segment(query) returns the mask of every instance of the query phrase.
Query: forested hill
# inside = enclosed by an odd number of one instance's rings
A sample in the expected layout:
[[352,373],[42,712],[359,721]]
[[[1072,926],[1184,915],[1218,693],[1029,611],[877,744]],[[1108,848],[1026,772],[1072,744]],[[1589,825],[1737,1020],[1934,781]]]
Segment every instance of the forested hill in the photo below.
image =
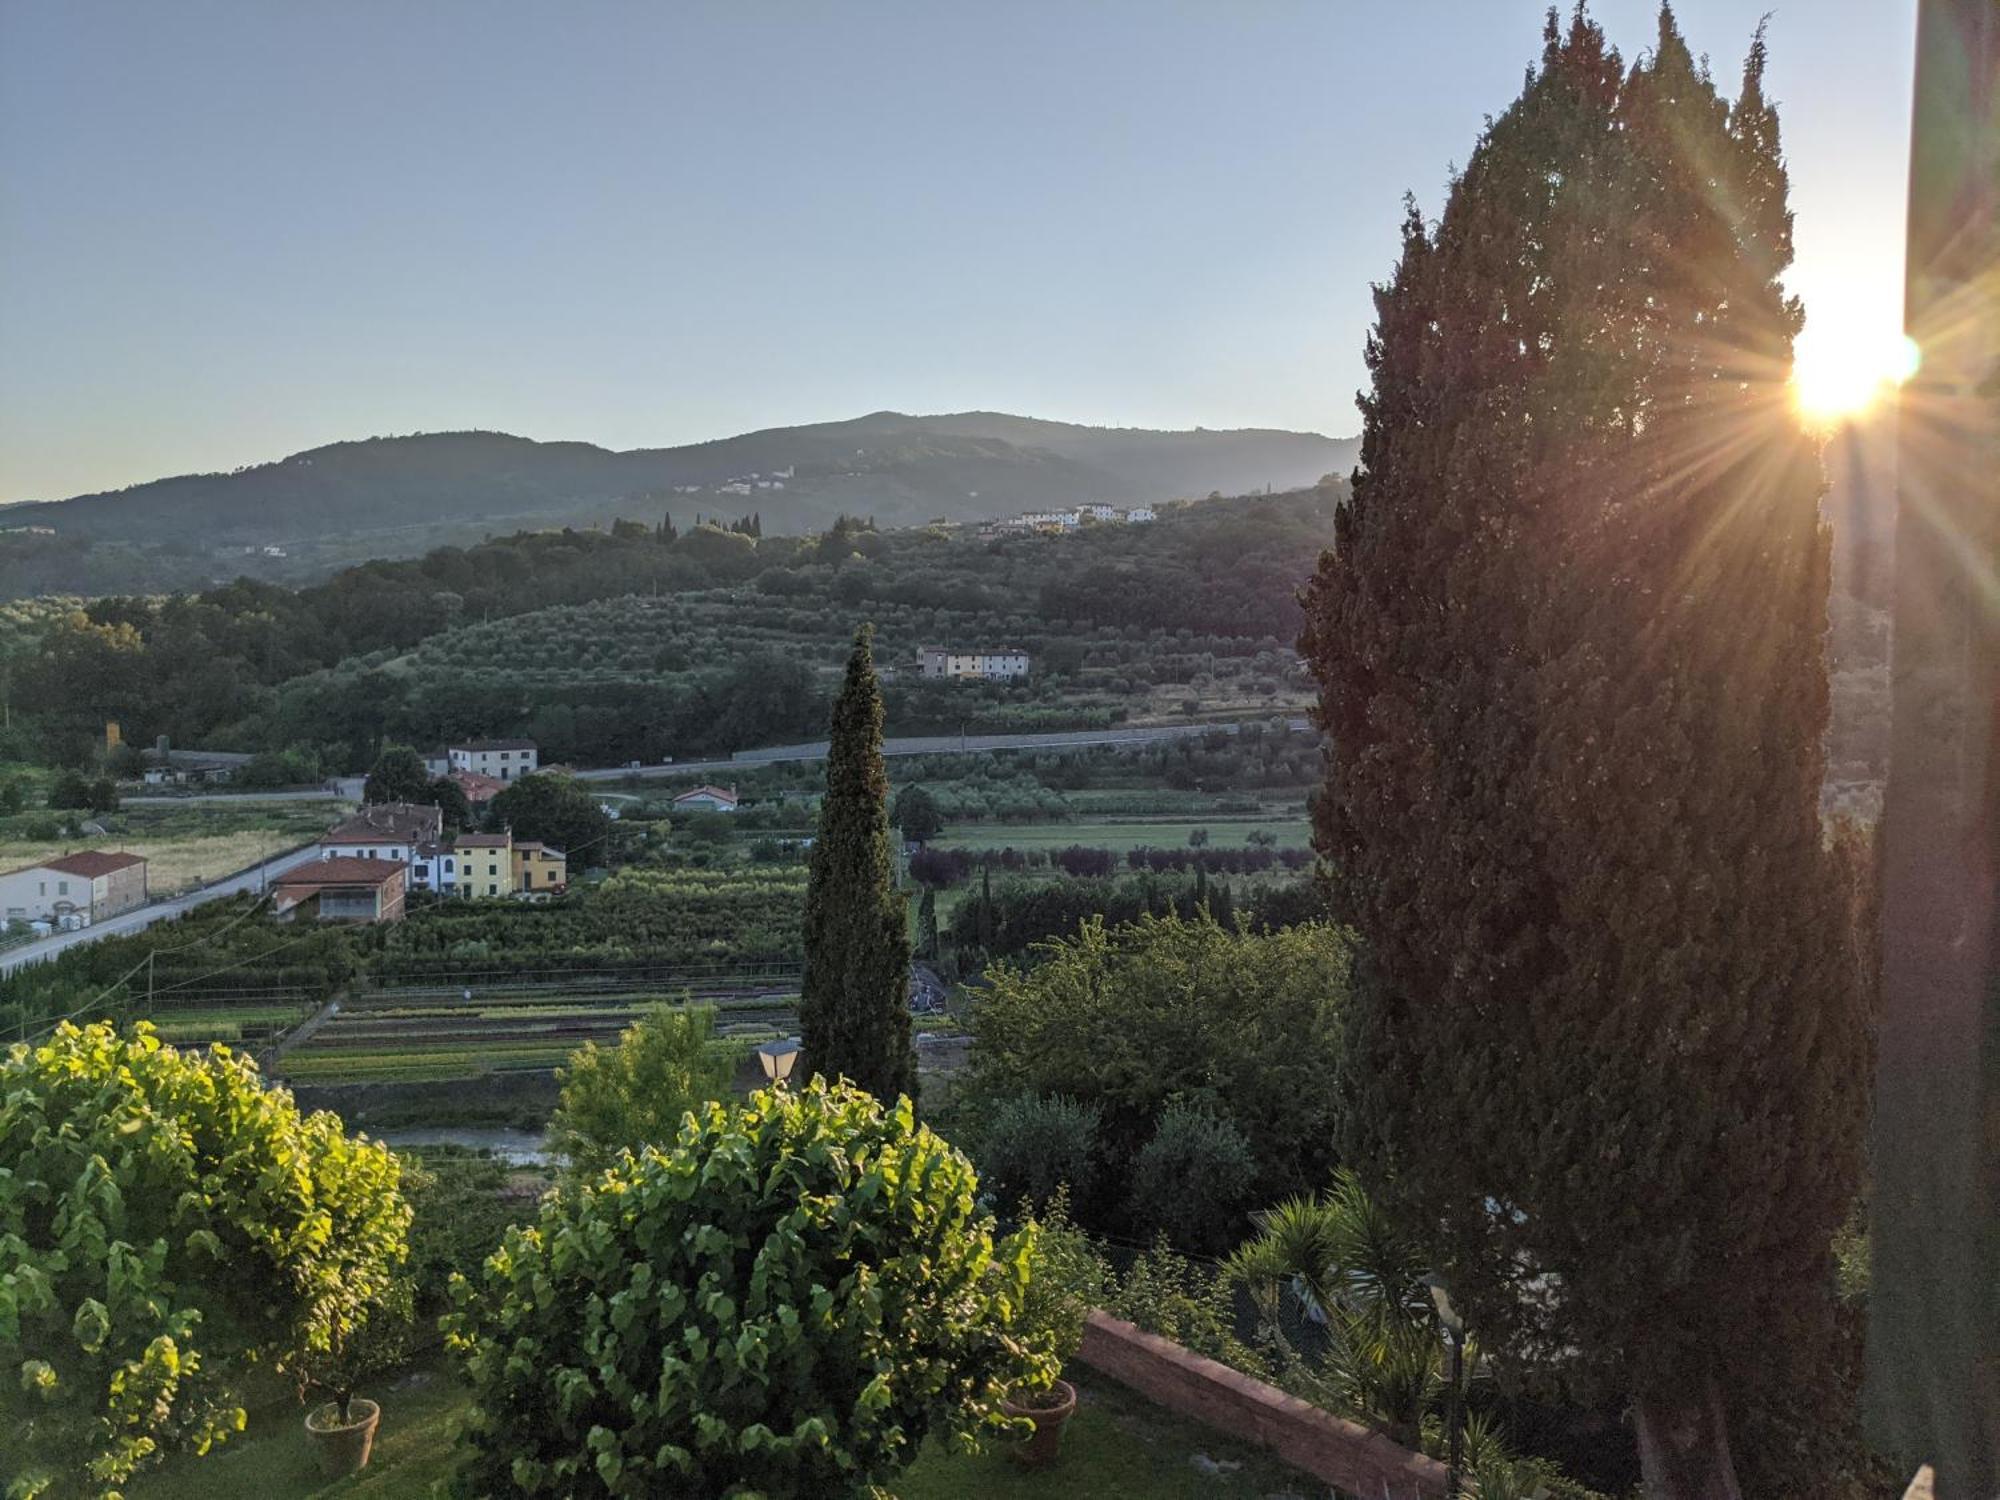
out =
[[869,515],[883,525],[980,518],[1092,501],[1119,503],[1297,487],[1352,468],[1355,444],[1310,433],[1258,430],[1176,432],[1098,428],[989,413],[915,417],[885,411],[849,421],[773,429],[682,447],[617,452],[581,442],[542,442],[491,432],[440,433],[337,443],[231,473],[181,476],[61,501],[7,507],[0,523],[0,594],[124,591],[147,587],[140,566],[153,568],[153,587],[185,587],[246,572],[300,578],[364,556],[413,556],[435,545],[538,526],[598,524],[620,515],[758,514],[767,533],[802,533],[821,529],[841,513]]

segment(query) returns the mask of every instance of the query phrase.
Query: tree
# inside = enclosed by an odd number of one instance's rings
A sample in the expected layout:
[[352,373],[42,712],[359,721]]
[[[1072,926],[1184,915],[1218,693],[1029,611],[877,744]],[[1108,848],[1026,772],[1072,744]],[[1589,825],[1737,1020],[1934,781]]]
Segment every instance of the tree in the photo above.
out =
[[[1664,12],[1653,54],[1628,72],[1587,16],[1556,26],[1521,98],[1488,128],[1433,229],[1411,212],[1395,277],[1378,291],[1359,476],[1309,591],[1302,649],[1318,676],[1330,775],[1314,816],[1338,914],[1358,929],[1368,956],[1346,1032],[1342,1150],[1398,1218],[1427,1227],[1469,1321],[1493,1346],[1555,1358],[1631,1393],[1650,1495],[1736,1497],[1728,1427],[1778,1407],[1840,1409],[1831,1378],[1832,1238],[1856,1195],[1868,1039],[1818,811],[1828,687],[1823,659],[1829,563],[1816,455],[1783,389],[1800,314],[1776,280],[1790,258],[1790,215],[1759,37],[1733,108],[1720,99]],[[1761,1495],[1837,1494],[1828,1451],[1851,1412],[1812,1424],[1812,1442],[1737,1445]]]
[[902,789],[895,798],[891,821],[909,841],[922,844],[935,837],[943,826],[943,820],[935,800],[923,786],[912,784]]
[[967,1159],[914,1120],[907,1099],[888,1110],[858,1089],[814,1080],[804,1091],[762,1090],[740,1108],[707,1105],[667,1152],[649,1148],[544,1201],[536,1227],[512,1232],[475,1285],[460,1279],[447,1331],[473,1389],[460,1494],[769,1496],[773,1500],[865,1495],[913,1461],[931,1435],[960,1442],[1001,1427],[996,1400],[1015,1384],[1047,1381],[1051,1361],[1025,1347],[1012,1328],[1026,1291],[1032,1234],[995,1249],[992,1219],[976,1205],[977,1180]]
[[1176,1104],[1170,1105],[1160,1117],[1153,1135],[1133,1163],[1129,1211],[1133,1222],[1187,1250],[1208,1255],[1228,1251],[1243,1238],[1244,1219],[1259,1172],[1253,1144],[1231,1120],[1209,1108]]
[[538,771],[518,778],[493,797],[486,813],[490,826],[511,828],[516,841],[539,841],[562,849],[578,870],[592,859],[600,859],[612,825],[596,796],[583,784],[564,774]]
[[393,745],[384,748],[375,761],[364,783],[362,800],[366,803],[395,803],[418,804],[429,800],[432,780],[419,754],[409,746]]
[[679,1008],[659,1006],[623,1032],[610,1049],[589,1041],[557,1072],[562,1094],[549,1128],[550,1143],[580,1172],[600,1171],[620,1150],[637,1150],[646,1145],[671,1146],[687,1113],[727,1094],[735,1060],[735,1050],[716,1041],[714,1008],[706,1006]]
[[439,807],[442,817],[442,826],[445,833],[450,834],[471,827],[474,821],[473,810],[470,801],[462,787],[447,775],[430,780],[419,801]]
[[927,961],[935,962],[940,956],[940,942],[936,901],[936,888],[926,883],[920,899],[918,915],[918,957]]
[[904,898],[894,883],[887,819],[887,779],[881,751],[882,701],[872,661],[872,627],[858,628],[843,687],[832,712],[825,792],[809,864],[804,933],[805,966],[801,987],[800,1013],[804,1059],[809,1072],[831,1079],[844,1077],[884,1100],[917,1093],[917,1080],[907,1000],[909,951]]
[[394,1290],[410,1223],[395,1155],[380,1144],[348,1137],[329,1111],[303,1116],[283,1089],[266,1089],[250,1059],[218,1048],[205,1055],[165,1048],[143,1021],[128,1035],[107,1024],[61,1027],[42,1044],[16,1047],[0,1061],[0,1359],[10,1377],[0,1384],[0,1489],[10,1496],[115,1492],[136,1470],[173,1447],[204,1451],[244,1425],[241,1384],[252,1362],[268,1359],[287,1369],[325,1356],[361,1327]]

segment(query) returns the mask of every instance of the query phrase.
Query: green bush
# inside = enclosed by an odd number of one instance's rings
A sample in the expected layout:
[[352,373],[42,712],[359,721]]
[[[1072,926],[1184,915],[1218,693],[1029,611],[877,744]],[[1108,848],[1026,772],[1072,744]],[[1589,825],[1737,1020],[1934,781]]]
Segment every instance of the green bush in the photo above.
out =
[[246,1422],[235,1386],[248,1362],[265,1358],[288,1370],[341,1346],[395,1290],[410,1220],[395,1155],[379,1144],[349,1138],[330,1112],[302,1116],[287,1091],[265,1088],[252,1062],[221,1047],[201,1056],[164,1047],[143,1022],[126,1036],[107,1025],[63,1026],[39,1046],[15,1045],[0,1064],[0,1366],[8,1375],[0,1384],[0,1490],[12,1500],[46,1494],[111,1494],[142,1465],[172,1447],[205,1451]]
[[1134,1222],[1164,1236],[1183,1249],[1212,1255],[1232,1248],[1250,1228],[1245,1216],[1259,1168],[1251,1143],[1231,1121],[1203,1108],[1175,1104],[1162,1115],[1154,1135],[1138,1155],[1132,1172],[1129,1210]]
[[562,1094],[549,1128],[550,1143],[580,1172],[601,1170],[620,1150],[669,1145],[678,1137],[684,1115],[726,1094],[737,1051],[716,1042],[714,1007],[658,1007],[622,1032],[616,1045],[606,1049],[591,1041],[570,1055],[567,1066],[557,1071]]
[[1033,1210],[1045,1205],[1066,1184],[1073,1199],[1088,1201],[1099,1177],[1098,1142],[1100,1111],[1070,1098],[1024,1094],[1002,1103],[992,1114],[982,1133],[976,1156],[984,1186],[993,1201],[1004,1207],[1025,1201]]
[[511,1232],[476,1284],[459,1280],[447,1331],[473,1389],[460,1494],[597,1497],[661,1494],[809,1497],[859,1495],[903,1469],[933,1433],[964,1446],[1005,1425],[994,1403],[1009,1386],[1046,1378],[1050,1361],[1025,1346],[1012,1327],[1026,1288],[1033,1235],[1018,1236],[997,1253],[967,1160],[914,1120],[906,1102],[888,1112],[862,1091],[815,1082],[802,1092],[762,1091],[737,1110],[711,1104],[665,1153],[651,1148],[545,1200],[537,1225]]

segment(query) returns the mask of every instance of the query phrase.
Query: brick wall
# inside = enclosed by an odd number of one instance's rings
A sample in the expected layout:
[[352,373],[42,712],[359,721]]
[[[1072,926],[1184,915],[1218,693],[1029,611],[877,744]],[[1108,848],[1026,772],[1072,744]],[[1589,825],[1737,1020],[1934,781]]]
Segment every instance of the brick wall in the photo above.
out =
[[1090,1313],[1077,1361],[1132,1389],[1158,1405],[1201,1422],[1230,1437],[1268,1449],[1284,1461],[1360,1500],[1431,1500],[1446,1494],[1447,1469],[1442,1463],[1400,1447],[1370,1429],[1335,1416],[1265,1383],[1100,1312]]

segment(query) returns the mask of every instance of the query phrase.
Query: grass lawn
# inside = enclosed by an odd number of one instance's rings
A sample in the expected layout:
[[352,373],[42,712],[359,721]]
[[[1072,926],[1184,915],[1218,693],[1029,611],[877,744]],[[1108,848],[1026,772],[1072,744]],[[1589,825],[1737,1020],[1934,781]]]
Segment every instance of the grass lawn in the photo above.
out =
[[[1063,1456],[1057,1466],[1043,1472],[1027,1472],[999,1451],[963,1458],[933,1447],[891,1487],[901,1500],[1249,1500],[1317,1494],[1316,1482],[1268,1457],[1146,1403],[1113,1384],[1082,1386],[1079,1412],[1065,1432]],[[383,1397],[384,1413],[371,1466],[352,1479],[329,1484],[320,1476],[302,1427],[302,1409],[291,1402],[253,1412],[249,1433],[204,1459],[180,1457],[127,1488],[128,1500],[364,1500],[430,1500],[432,1485],[452,1472],[454,1425],[466,1402],[462,1391],[438,1370],[424,1369],[393,1384]],[[1197,1468],[1197,1454],[1214,1461],[1220,1468]]]
[[939,847],[971,850],[1011,848],[1019,850],[1064,848],[1077,845],[1123,852],[1137,847],[1186,848],[1192,830],[1207,828],[1210,848],[1242,848],[1253,831],[1273,834],[1279,847],[1309,847],[1311,826],[1303,816],[1287,818],[1233,818],[1214,816],[1199,818],[1154,820],[1132,819],[1046,823],[962,824],[949,828],[934,841]]
[[14,832],[0,835],[0,868],[14,868],[85,848],[132,852],[147,857],[149,889],[156,895],[171,894],[212,881],[315,838],[343,814],[348,804],[330,802],[265,804],[256,809],[207,806],[128,808],[96,819],[109,830],[104,836],[24,838],[19,830],[37,821],[53,826],[51,818],[83,814],[33,814],[6,820]]

